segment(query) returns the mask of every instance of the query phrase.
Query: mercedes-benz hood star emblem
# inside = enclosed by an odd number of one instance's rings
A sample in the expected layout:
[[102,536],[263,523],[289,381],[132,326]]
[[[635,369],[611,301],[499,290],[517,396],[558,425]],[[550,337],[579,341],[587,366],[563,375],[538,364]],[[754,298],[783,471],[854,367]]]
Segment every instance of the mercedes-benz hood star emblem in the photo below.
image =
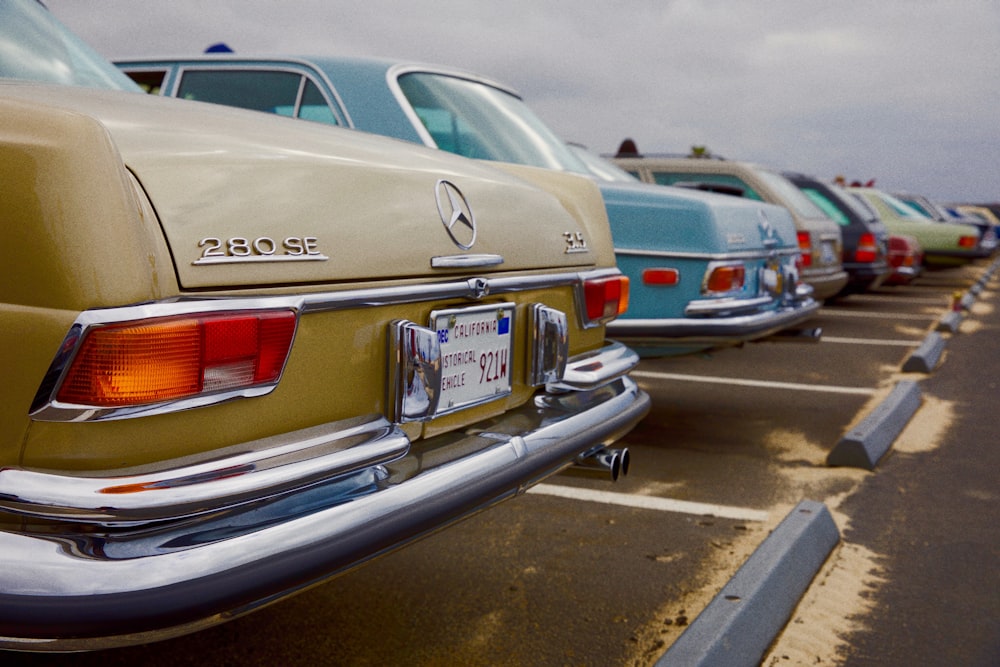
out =
[[435,190],[436,201],[441,220],[453,241],[460,249],[467,250],[472,248],[476,240],[477,233],[476,222],[466,199],[457,186],[446,180],[439,180],[436,185]]

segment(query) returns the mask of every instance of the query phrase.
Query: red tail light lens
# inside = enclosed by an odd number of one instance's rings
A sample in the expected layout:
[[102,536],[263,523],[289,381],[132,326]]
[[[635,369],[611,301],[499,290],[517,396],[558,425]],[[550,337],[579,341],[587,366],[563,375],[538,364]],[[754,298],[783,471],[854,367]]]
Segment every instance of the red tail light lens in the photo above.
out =
[[293,311],[266,311],[185,316],[101,326],[87,332],[59,390],[57,400],[67,403],[106,407],[119,407],[182,399],[204,393],[277,383],[290,349],[297,320]]
[[972,236],[961,236],[958,245],[962,248],[975,248],[978,242],[978,237]]
[[642,282],[647,285],[662,286],[671,286],[679,284],[679,270],[670,268],[649,268],[642,271]]
[[629,279],[622,274],[610,277],[586,280],[584,284],[584,294],[587,323],[590,326],[609,321],[617,317],[626,311],[628,303]]
[[855,261],[861,263],[870,263],[876,261],[878,257],[878,248],[874,234],[870,233],[864,233],[860,238],[855,253]]
[[808,267],[812,265],[812,249],[810,235],[809,231],[798,231],[797,234],[798,245],[800,250],[801,263],[801,267]]
[[705,284],[705,291],[713,293],[722,293],[734,291],[741,289],[745,282],[745,267],[741,265],[716,266],[711,272],[708,277]]

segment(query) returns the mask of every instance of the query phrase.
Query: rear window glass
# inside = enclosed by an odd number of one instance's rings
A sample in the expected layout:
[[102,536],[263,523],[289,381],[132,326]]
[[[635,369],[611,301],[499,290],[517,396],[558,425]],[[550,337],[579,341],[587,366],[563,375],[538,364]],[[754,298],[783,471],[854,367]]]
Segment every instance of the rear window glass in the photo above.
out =
[[691,185],[699,183],[717,184],[741,189],[745,198],[761,201],[762,197],[748,184],[738,177],[726,174],[690,173],[679,173],[663,172],[653,170],[653,178],[656,183],[662,185],[673,185],[680,184]]
[[177,94],[180,98],[214,103],[334,124],[339,124],[337,117],[316,85],[301,74],[289,71],[218,69],[190,69],[183,72]]
[[849,221],[845,214],[823,193],[813,188],[802,188],[803,192],[830,218],[837,222],[840,226],[845,226],[849,225]]

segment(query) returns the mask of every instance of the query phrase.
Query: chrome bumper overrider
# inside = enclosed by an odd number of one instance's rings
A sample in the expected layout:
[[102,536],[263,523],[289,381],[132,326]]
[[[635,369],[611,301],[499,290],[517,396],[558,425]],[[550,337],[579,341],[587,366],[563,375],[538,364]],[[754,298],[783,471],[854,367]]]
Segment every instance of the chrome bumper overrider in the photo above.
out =
[[810,296],[788,305],[777,309],[744,314],[737,311],[733,314],[708,317],[695,317],[668,319],[635,319],[621,318],[606,325],[608,335],[621,339],[627,344],[633,346],[670,344],[674,343],[723,345],[743,342],[763,337],[800,324],[812,317],[822,305]]
[[320,427],[227,450],[220,458],[200,463],[183,462],[167,472],[133,471],[100,478],[8,468],[0,470],[0,648],[29,651],[89,650],[151,641],[194,631],[228,620],[324,580],[523,490],[572,464],[578,455],[625,435],[649,410],[649,398],[625,373],[638,359],[610,343],[602,354],[588,355],[587,368],[596,363],[606,369],[603,385],[588,377],[588,390],[539,392],[527,405],[462,430],[415,443],[379,415]]

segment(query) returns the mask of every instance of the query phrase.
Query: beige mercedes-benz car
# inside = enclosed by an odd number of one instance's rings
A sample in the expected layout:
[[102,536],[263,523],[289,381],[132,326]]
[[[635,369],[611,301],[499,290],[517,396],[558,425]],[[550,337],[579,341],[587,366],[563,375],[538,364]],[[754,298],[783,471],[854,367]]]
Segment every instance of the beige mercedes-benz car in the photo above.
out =
[[633,351],[605,339],[605,325],[625,310],[628,283],[617,269],[601,193],[587,178],[528,168],[499,168],[380,137],[239,110],[147,96],[73,37],[33,0],[0,3],[0,170],[4,186],[0,343],[5,378],[0,397],[0,648],[30,651],[84,650],[149,641],[196,630],[247,613],[519,493],[548,476],[578,464],[613,476],[627,469],[627,452],[607,447],[646,414],[650,400],[626,374],[638,360]]

